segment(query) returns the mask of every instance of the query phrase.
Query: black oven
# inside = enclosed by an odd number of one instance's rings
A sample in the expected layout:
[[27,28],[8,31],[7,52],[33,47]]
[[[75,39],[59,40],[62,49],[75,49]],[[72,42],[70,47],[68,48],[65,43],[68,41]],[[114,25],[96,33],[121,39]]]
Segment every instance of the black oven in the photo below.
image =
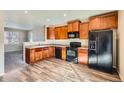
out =
[[79,38],[79,32],[68,32],[68,38]]
[[77,59],[78,55],[77,50],[78,52],[77,48],[75,48],[67,47],[66,50],[66,60],[70,62],[70,61],[74,61],[76,64],[78,61]]
[[78,47],[81,47],[81,43],[79,42],[70,42],[70,47],[66,47],[66,60],[70,62],[71,61],[76,62],[74,63],[78,63]]

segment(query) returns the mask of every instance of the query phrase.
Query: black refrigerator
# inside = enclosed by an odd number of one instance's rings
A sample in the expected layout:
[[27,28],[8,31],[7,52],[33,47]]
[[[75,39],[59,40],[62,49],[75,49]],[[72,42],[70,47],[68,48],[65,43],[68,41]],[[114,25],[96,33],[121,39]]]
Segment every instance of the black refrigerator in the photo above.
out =
[[88,66],[93,68],[108,72],[112,72],[113,68],[113,30],[106,30],[102,31],[102,30],[100,31],[90,31],[89,34],[89,41],[88,46],[89,44],[88,55]]

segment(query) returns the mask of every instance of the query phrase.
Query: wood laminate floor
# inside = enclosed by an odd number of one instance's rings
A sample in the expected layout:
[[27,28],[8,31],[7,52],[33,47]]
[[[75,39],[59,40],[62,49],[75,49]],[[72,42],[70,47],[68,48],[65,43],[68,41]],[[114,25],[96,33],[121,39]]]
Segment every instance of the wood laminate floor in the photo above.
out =
[[121,81],[119,77],[116,73],[111,74],[103,72],[89,68],[85,65],[79,64],[75,64],[71,62],[68,62],[53,58],[49,58],[49,59],[44,60],[40,62],[36,63],[33,65],[28,65],[18,69],[13,70],[7,73],[3,76],[0,79],[1,82],[116,82]]
[[23,55],[23,52],[22,54],[23,51],[15,51],[13,52],[5,52],[5,61],[4,59],[5,65],[4,63],[5,67],[5,73],[9,72],[13,70],[21,68],[27,65],[22,59]]

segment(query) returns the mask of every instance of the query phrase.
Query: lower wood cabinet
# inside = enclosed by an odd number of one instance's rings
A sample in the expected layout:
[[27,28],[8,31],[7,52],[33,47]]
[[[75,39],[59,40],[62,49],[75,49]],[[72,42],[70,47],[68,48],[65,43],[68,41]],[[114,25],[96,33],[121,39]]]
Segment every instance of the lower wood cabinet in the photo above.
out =
[[50,57],[49,56],[49,47],[46,47],[42,48],[43,50],[42,54],[43,52],[43,59]]
[[26,63],[31,64],[35,62],[35,49],[30,49],[26,48],[25,53],[25,55]]
[[86,49],[78,49],[78,63],[87,64],[88,64],[88,50]]
[[49,47],[49,57],[54,57],[55,55],[55,47]]
[[66,60],[66,47],[62,47],[62,59],[65,60]]
[[42,60],[42,48],[35,48],[35,61],[39,61]]

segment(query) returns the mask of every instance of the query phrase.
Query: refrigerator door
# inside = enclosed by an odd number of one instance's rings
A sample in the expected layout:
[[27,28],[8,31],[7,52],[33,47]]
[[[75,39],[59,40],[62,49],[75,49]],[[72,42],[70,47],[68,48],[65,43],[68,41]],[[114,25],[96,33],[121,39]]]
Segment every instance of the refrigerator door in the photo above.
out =
[[89,35],[89,46],[88,50],[89,48],[88,53],[88,63],[89,67],[97,67],[97,45],[96,47],[97,41],[97,32],[90,32]]
[[98,40],[97,44],[98,52],[98,65],[97,63],[98,68],[103,70],[106,71],[111,71],[112,69],[112,52],[113,48],[112,50],[112,44],[113,40],[111,39],[113,38],[112,35],[113,37],[112,32],[111,30],[108,31],[102,31],[98,32]]

